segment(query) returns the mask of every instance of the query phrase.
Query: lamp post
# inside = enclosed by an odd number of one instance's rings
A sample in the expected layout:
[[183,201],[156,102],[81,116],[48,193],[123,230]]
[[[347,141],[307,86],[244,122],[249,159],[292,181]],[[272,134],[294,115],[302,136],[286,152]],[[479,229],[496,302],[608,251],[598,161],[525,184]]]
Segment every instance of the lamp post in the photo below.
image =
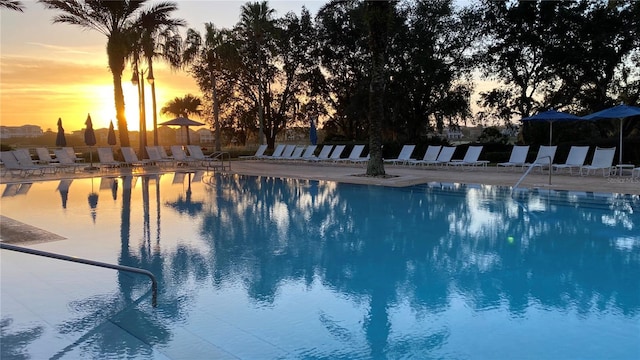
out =
[[138,93],[139,97],[139,112],[140,116],[139,125],[140,129],[139,136],[139,153],[141,158],[147,158],[146,153],[146,145],[147,141],[146,134],[146,120],[145,107],[144,84],[144,70],[139,71],[137,63],[134,68],[134,72],[131,81],[133,85],[137,86]]
[[156,96],[155,89],[155,79],[153,75],[153,68],[150,63],[149,72],[147,78],[148,83],[151,85],[152,103],[153,115],[153,129],[154,147],[159,145],[158,141],[157,122]]

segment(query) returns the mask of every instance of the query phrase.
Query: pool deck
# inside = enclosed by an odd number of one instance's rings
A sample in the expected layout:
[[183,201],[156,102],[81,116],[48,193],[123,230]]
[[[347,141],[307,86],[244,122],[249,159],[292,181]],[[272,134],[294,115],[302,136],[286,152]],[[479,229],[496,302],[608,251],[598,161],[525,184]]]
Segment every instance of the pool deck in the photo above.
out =
[[[507,169],[492,167],[419,167],[385,164],[386,177],[365,177],[366,167],[361,165],[306,162],[299,162],[247,160],[231,161],[231,173],[247,175],[323,180],[349,183],[399,187],[435,182],[513,186],[523,174],[522,169]],[[604,177],[601,172],[587,176],[571,175],[567,173],[552,175],[550,186],[548,172],[542,173],[535,168],[521,183],[522,188],[538,188],[606,193],[633,194],[640,195],[640,178],[633,178],[629,175]],[[74,174],[70,173],[47,174],[40,176],[23,178],[4,176],[0,178],[0,183],[46,180],[53,180],[63,178],[78,178],[104,175],[104,172],[88,171],[79,171]],[[127,168],[107,173],[113,175],[133,172],[137,174],[164,172],[172,172],[176,169],[161,169],[157,167],[134,168]],[[179,168],[185,170],[194,168]]]

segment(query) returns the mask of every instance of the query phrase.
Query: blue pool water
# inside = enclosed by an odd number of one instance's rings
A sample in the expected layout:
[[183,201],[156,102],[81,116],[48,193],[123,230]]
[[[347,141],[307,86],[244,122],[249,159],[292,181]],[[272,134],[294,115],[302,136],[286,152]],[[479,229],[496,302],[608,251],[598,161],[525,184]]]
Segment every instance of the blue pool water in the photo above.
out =
[[83,179],[57,182],[36,182],[23,188],[2,184],[1,214],[67,238],[63,240],[28,245],[37,249],[147,269],[155,274],[159,283],[158,307],[151,307],[150,281],[145,277],[1,250],[1,359],[437,359],[640,359],[640,197],[545,190],[517,192],[512,198],[505,187],[432,184],[403,188],[391,188],[300,180],[198,173],[182,173],[151,176]]

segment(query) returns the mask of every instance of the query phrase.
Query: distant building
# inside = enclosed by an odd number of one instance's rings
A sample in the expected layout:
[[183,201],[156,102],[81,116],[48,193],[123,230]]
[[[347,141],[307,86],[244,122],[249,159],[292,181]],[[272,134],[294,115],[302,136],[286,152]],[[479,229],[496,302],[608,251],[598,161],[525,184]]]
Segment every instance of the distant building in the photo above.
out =
[[199,143],[202,144],[213,144],[215,141],[213,134],[213,132],[208,129],[203,128],[196,131],[196,132],[199,137]]
[[34,138],[42,136],[44,132],[40,126],[32,125],[24,125],[22,126],[0,126],[0,138],[5,139],[22,137],[29,138]]

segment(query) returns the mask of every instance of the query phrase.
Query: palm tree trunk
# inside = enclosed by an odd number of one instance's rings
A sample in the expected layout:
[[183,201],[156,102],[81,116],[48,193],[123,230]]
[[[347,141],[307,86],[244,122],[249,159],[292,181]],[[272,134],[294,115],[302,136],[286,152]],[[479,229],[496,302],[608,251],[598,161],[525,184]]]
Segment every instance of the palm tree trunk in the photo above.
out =
[[120,140],[120,144],[122,147],[126,147],[130,146],[130,143],[128,133],[128,127],[125,114],[125,107],[124,96],[121,81],[121,73],[117,74],[113,72],[114,92],[114,97],[116,112],[116,116]]
[[217,93],[217,81],[215,73],[212,69],[210,72],[212,90],[213,112],[214,121],[215,141],[215,151],[221,151],[221,139],[219,117],[219,103]]
[[382,157],[382,125],[384,110],[384,67],[386,60],[385,50],[387,38],[387,33],[390,4],[386,1],[369,1],[367,4],[367,13],[369,29],[369,46],[372,57],[371,72],[371,81],[369,89],[369,124],[370,160],[369,160],[366,174],[370,176],[380,176],[385,175],[384,164]]

